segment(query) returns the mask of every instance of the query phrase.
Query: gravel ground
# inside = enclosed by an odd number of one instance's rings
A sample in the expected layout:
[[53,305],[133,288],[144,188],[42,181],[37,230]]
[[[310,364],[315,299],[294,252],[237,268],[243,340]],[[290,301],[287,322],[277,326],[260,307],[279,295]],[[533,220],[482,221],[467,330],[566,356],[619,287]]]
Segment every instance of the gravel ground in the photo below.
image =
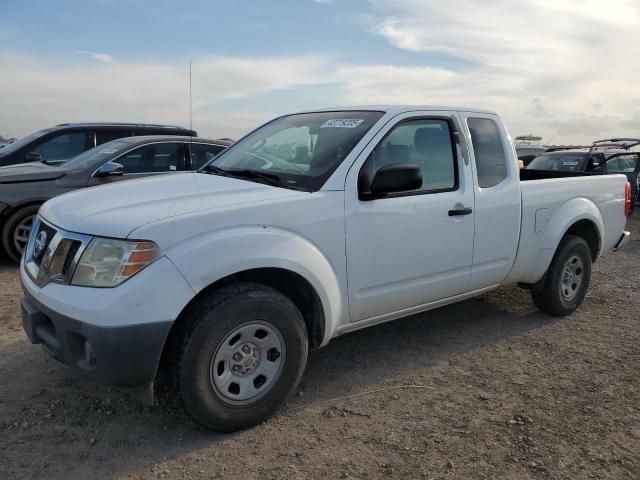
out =
[[526,292],[511,286],[476,299],[341,337],[312,355],[301,389],[283,412],[261,426],[232,435],[210,434],[170,407],[144,407],[126,393],[82,380],[27,341],[21,327],[18,303],[20,291],[17,269],[0,259],[0,479],[175,478],[179,479],[244,478],[438,478],[455,479],[488,478],[525,479],[640,478],[640,290],[640,217],[637,213],[629,225],[635,238],[620,252],[607,254],[595,265],[591,289],[582,307],[572,317],[556,319],[537,312]]

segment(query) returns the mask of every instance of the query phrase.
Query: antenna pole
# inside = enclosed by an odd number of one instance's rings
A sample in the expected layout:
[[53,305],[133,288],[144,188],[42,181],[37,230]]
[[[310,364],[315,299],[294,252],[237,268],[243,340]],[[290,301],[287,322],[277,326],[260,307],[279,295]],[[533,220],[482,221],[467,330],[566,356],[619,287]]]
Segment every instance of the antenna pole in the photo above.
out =
[[190,127],[191,131],[193,129],[192,118],[192,62],[190,59],[189,64],[189,107]]

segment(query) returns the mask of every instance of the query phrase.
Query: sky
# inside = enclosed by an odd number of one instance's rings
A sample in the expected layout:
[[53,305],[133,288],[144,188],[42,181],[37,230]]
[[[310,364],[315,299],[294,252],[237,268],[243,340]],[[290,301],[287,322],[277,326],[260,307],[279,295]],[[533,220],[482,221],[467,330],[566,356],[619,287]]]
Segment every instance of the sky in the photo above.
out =
[[511,135],[538,134],[550,143],[585,143],[606,136],[640,136],[640,0],[363,0],[247,0],[243,1],[191,0],[0,0],[0,135],[20,137],[32,131],[60,123],[78,121],[129,121],[189,125],[189,62],[192,62],[193,127],[203,137],[238,137],[274,116],[306,109],[344,105],[417,104],[486,108],[500,113]]

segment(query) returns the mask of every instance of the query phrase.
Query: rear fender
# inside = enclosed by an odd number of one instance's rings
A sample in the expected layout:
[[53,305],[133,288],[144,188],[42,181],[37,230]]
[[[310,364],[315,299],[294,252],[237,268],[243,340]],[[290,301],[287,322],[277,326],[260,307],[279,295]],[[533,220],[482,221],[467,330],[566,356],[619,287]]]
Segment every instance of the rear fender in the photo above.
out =
[[594,258],[598,257],[602,249],[602,241],[604,229],[604,225],[601,213],[595,204],[587,198],[579,197],[570,200],[561,206],[548,221],[544,231],[544,240],[533,268],[530,280],[534,282],[540,279],[544,274],[548,268],[561,240],[570,228],[576,223],[582,220],[588,220],[594,224],[598,233],[600,247]]

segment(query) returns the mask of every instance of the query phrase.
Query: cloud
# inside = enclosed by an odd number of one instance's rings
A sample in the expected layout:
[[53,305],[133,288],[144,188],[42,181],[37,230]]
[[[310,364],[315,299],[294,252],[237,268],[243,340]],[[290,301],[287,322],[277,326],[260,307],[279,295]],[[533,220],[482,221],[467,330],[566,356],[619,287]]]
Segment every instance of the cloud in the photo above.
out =
[[549,115],[544,106],[542,102],[539,98],[534,98],[529,105],[527,109],[527,114],[528,114],[535,118],[548,117]]
[[109,55],[104,53],[95,52],[83,50],[76,50],[75,53],[88,56],[93,59],[99,62],[105,63],[109,63],[113,62],[113,58]]
[[[189,116],[189,76],[187,63],[163,62],[113,61],[109,62],[77,61],[68,62],[22,54],[0,52],[0,132],[5,135],[20,136],[36,129],[64,122],[93,120],[134,121],[187,124]],[[275,92],[308,88],[335,82],[335,76],[330,73],[333,68],[331,59],[323,54],[286,57],[260,58],[238,58],[214,56],[195,59],[193,63],[193,92],[194,126],[206,135],[236,137],[277,113],[283,113],[278,105],[270,105],[266,108],[255,108],[252,99]],[[307,99],[300,103],[300,109],[325,103],[318,99]]]
[[[633,0],[609,0],[604,7],[599,0],[497,0],[490,2],[451,0],[444,9],[436,0],[369,0],[373,7],[367,16],[367,29],[399,49],[413,53],[402,56],[402,64],[395,64],[393,55],[366,62],[337,53],[312,53],[297,55],[240,57],[211,55],[193,59],[193,124],[203,135],[236,137],[274,116],[296,110],[348,104],[428,104],[486,108],[500,113],[514,136],[525,132],[554,138],[554,142],[585,143],[596,137],[639,135],[640,90],[637,85],[640,42],[636,42],[640,10]],[[118,120],[184,124],[188,122],[188,63],[165,60],[112,59],[108,54],[84,51],[72,58],[52,58],[0,51],[0,134],[17,136],[57,123],[86,120]]]
[[444,9],[441,3],[433,0],[370,0],[375,12],[370,23],[370,30],[398,48],[416,54],[416,64],[424,54],[438,54],[467,61],[468,65],[452,83],[450,88],[441,88],[430,91],[434,97],[449,99],[453,87],[459,92],[459,98],[502,112],[513,130],[537,131],[546,136],[566,134],[568,141],[587,141],[594,130],[607,131],[628,130],[631,112],[640,109],[640,89],[636,88],[640,68],[635,60],[640,54],[640,44],[637,40],[637,26],[640,22],[640,7],[636,0],[496,0],[489,2],[474,0],[450,0]]

